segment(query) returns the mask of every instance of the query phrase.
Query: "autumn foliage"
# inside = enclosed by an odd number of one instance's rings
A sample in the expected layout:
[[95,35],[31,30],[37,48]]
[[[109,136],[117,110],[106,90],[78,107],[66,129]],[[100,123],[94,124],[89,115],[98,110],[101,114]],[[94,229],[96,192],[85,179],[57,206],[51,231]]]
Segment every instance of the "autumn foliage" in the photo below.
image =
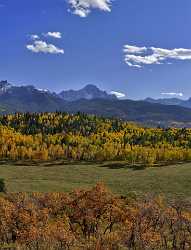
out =
[[157,128],[143,128],[137,125],[114,119],[99,118],[93,115],[89,115],[81,114],[71,115],[64,113],[56,112],[58,113],[22,114],[9,115],[0,117],[0,159],[21,160],[59,160],[92,161],[122,160],[132,165],[137,164],[152,166],[155,164],[187,161],[191,161],[191,129],[179,129],[171,128],[167,129]]
[[140,250],[153,249],[162,250],[169,249],[176,250],[191,249],[191,203],[182,203],[172,202],[168,204],[162,197],[138,199],[126,197],[121,197],[114,195],[105,188],[103,184],[98,184],[90,190],[76,190],[69,194],[61,193],[46,193],[48,194],[36,193],[28,194],[24,193],[10,194],[0,197],[0,246],[14,246],[14,249],[46,250],[51,249],[61,250],[65,249],[104,250],[117,250],[123,249]]

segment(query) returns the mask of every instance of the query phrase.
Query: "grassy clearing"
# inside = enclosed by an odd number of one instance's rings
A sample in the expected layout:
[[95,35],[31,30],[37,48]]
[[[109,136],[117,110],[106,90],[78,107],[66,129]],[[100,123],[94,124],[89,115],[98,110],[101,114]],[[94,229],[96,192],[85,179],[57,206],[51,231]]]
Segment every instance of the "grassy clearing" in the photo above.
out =
[[114,193],[126,195],[132,192],[136,192],[138,194],[152,193],[157,194],[162,193],[171,198],[191,198],[191,163],[179,165],[175,165],[164,167],[156,167],[143,169],[137,168],[129,168],[123,163],[82,164],[73,164],[75,163],[67,164],[60,163],[58,164],[41,164],[35,165],[20,164],[16,165],[10,164],[4,164],[0,165],[0,178],[4,178],[8,191],[11,192],[25,191],[27,192],[36,191],[40,192],[67,191],[80,187],[86,188],[94,185],[98,182],[104,182]]

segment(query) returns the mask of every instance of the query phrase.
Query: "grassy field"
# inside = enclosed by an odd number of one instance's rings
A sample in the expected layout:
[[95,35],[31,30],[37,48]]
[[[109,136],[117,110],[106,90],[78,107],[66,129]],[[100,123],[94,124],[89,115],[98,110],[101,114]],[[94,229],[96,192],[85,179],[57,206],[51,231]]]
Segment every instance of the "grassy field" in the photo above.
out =
[[104,182],[114,193],[126,195],[135,192],[140,195],[146,193],[152,193],[156,194],[163,193],[170,198],[191,198],[191,163],[179,165],[175,165],[164,167],[156,167],[143,169],[129,168],[123,163],[113,163],[91,164],[49,164],[27,165],[0,164],[0,178],[4,178],[5,180],[8,191],[12,192],[25,191],[29,192],[34,191],[44,192],[63,191],[70,191],[76,188],[81,187],[85,188],[90,187],[98,182]]

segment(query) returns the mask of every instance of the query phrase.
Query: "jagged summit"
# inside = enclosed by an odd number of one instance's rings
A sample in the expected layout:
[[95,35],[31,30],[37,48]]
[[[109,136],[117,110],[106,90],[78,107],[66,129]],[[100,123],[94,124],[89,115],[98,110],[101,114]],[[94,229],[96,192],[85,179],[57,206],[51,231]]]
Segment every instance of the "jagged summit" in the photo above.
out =
[[87,84],[84,88],[83,86],[83,89],[90,90],[96,90],[94,89],[99,90],[99,88],[95,85],[91,84]]
[[1,94],[6,92],[6,91],[12,87],[13,86],[9,83],[8,82],[7,80],[3,80],[1,81],[0,82],[0,92]]
[[97,99],[116,100],[117,98],[115,95],[109,94],[105,91],[99,89],[96,85],[90,84],[87,85],[83,88],[79,90],[70,90],[62,91],[61,93],[57,94],[48,90],[49,89],[44,89],[36,88],[35,86],[31,85],[17,85],[11,84],[6,80],[1,80],[0,83],[0,92],[1,98],[4,98],[6,94],[7,95],[21,96],[25,95],[34,95],[35,93],[39,95],[42,94],[56,97],[62,101],[67,101],[71,102],[72,101],[76,101],[82,99],[88,100]]
[[97,86],[90,84],[88,84],[83,88],[79,90],[74,90],[62,91],[60,94],[61,97],[66,101],[76,101],[82,99],[90,100],[95,99],[102,99],[111,100],[115,100],[117,99],[115,95],[113,95],[109,94],[105,91],[100,90]]

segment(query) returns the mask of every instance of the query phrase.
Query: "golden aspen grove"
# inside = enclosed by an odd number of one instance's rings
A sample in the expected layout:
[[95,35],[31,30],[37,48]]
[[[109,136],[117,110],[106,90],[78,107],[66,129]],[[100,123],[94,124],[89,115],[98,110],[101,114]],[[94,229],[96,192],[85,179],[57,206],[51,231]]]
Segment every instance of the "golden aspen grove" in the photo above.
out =
[[186,162],[191,160],[191,129],[161,128],[144,128],[135,124],[116,119],[112,119],[100,118],[96,116],[79,113],[74,115],[58,112],[53,113],[36,113],[32,114],[28,113],[23,114],[19,113],[12,115],[0,116],[0,159],[23,160],[54,160],[61,159],[65,160],[88,161],[99,161],[124,160],[131,165],[138,164],[149,166],[156,164],[166,164],[174,162]]

